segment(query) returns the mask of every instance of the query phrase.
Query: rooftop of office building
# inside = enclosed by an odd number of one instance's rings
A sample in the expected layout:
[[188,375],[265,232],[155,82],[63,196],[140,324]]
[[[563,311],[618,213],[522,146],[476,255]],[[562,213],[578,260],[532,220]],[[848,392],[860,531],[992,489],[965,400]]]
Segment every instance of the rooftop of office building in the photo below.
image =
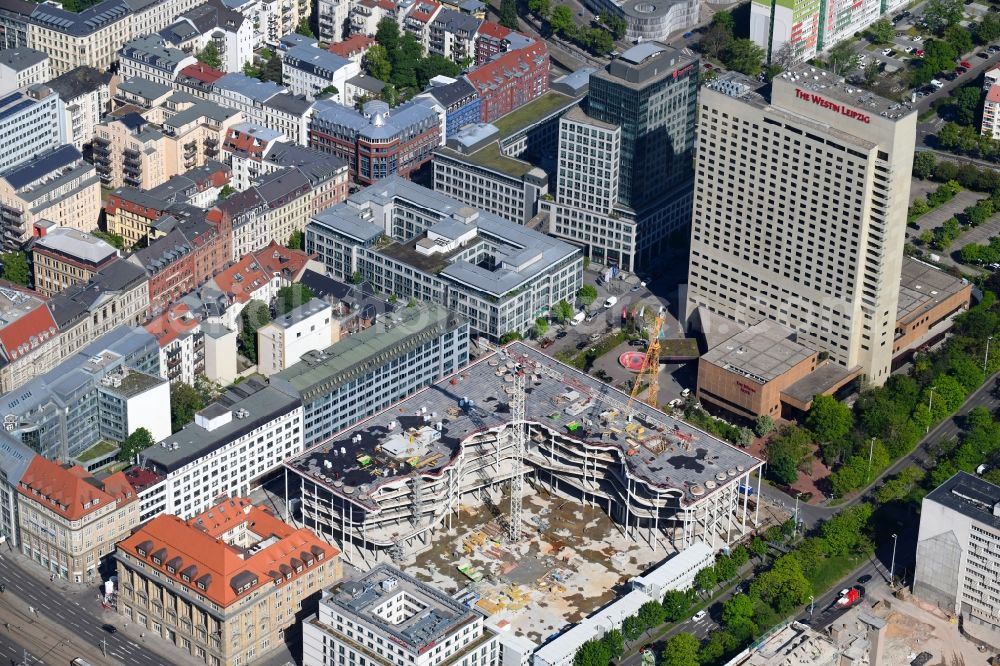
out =
[[816,94],[833,101],[848,105],[874,116],[879,116],[895,121],[915,112],[909,102],[898,102],[875,94],[848,82],[842,77],[825,70],[804,63],[792,67],[776,76],[772,85],[785,86],[792,86],[809,94]]
[[917,320],[925,313],[941,303],[964,290],[971,290],[972,285],[968,280],[956,277],[931,265],[910,257],[903,256],[901,282],[896,317],[897,323],[905,325]]
[[[686,49],[680,49],[654,41],[647,41],[635,45],[610,62],[606,68],[597,70],[591,74],[590,78],[607,80],[615,84],[638,89],[646,86],[655,81],[670,78],[676,78],[681,74],[696,70],[698,65],[698,57]],[[668,3],[662,3],[661,7],[668,8]]]
[[283,329],[286,329],[307,319],[326,309],[330,308],[329,304],[322,300],[317,298],[313,298],[308,302],[301,305],[284,314],[274,318],[270,324]]
[[440,305],[429,303],[423,303],[379,315],[374,325],[351,335],[324,350],[306,352],[298,362],[271,377],[271,384],[291,395],[301,396],[303,402],[309,402],[332,391],[337,387],[386,363],[388,359],[404,355],[412,349],[465,323],[465,319]]
[[54,254],[61,255],[95,266],[99,265],[111,258],[118,256],[118,250],[107,242],[89,233],[74,228],[64,227],[56,227],[51,229],[43,236],[39,237],[33,241],[33,251],[43,250]]
[[[419,653],[477,619],[478,615],[468,607],[430,585],[420,581],[387,564],[382,563],[365,572],[358,571],[324,592],[322,603],[333,607],[342,615],[363,627],[388,637],[394,644],[401,645],[412,652]],[[385,603],[402,594],[411,608],[420,608],[419,612],[400,614],[398,621],[386,615]]]
[[702,356],[702,360],[744,376],[761,384],[765,384],[783,375],[803,361],[815,355],[815,351],[797,342],[795,333],[783,325],[765,320],[738,333]]
[[16,71],[22,71],[31,67],[39,64],[48,58],[47,54],[37,50],[25,47],[6,49],[0,50],[0,64]]
[[[632,403],[630,424],[621,421],[629,396],[518,341],[478,361],[288,461],[285,465],[363,506],[377,508],[370,495],[379,486],[418,469],[422,474],[437,474],[454,462],[469,435],[509,424],[511,393],[518,366],[526,371],[526,420],[567,437],[616,452],[630,476],[663,491],[681,491],[685,505],[702,499],[738,475],[762,464],[758,459],[686,423],[638,401]],[[626,427],[613,427],[614,421]]]
[[991,525],[995,529],[1000,529],[1000,487],[988,482],[977,476],[960,470],[954,475],[927,495],[924,501],[932,501],[974,520]]
[[298,398],[286,394],[255,379],[249,379],[239,384],[232,386],[215,402],[209,405],[196,416],[196,420],[156,445],[145,450],[140,457],[143,466],[161,474],[170,473],[218,449],[244,434],[269,423],[294,409],[301,404]]

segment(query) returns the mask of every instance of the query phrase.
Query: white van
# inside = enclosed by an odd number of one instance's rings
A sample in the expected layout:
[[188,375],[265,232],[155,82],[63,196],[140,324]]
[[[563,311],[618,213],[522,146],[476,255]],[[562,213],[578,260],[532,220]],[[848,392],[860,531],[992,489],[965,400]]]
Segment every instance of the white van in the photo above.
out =
[[936,89],[941,89],[944,85],[940,80],[934,79],[930,81],[930,85],[934,87]]
[[573,317],[570,323],[573,327],[583,322],[587,316],[585,311],[580,311]]

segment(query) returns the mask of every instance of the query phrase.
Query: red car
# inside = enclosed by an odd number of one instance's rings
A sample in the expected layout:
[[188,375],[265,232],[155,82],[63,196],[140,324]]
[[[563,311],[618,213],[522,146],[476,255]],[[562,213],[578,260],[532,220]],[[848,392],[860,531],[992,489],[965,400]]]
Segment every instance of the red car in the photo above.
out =
[[964,60],[960,62],[960,66],[966,68],[967,70],[972,68],[972,66],[970,62],[966,60]]
[[915,54],[917,57],[924,57],[925,53],[926,52],[922,49],[920,49],[916,51]]

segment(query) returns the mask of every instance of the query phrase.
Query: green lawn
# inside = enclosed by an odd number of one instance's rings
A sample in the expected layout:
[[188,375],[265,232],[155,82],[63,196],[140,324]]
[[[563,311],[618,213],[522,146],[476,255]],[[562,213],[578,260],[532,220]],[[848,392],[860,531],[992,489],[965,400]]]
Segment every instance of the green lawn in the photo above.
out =
[[114,451],[119,447],[115,444],[106,440],[102,440],[77,456],[75,457],[82,462],[87,462],[98,458]]
[[805,573],[812,587],[815,595],[819,596],[829,590],[849,572],[856,568],[869,557],[865,554],[854,554],[845,556],[825,558],[816,569]]
[[543,118],[557,111],[570,105],[572,98],[556,91],[549,91],[540,97],[514,111],[495,120],[492,124],[498,128],[502,137],[506,137]]

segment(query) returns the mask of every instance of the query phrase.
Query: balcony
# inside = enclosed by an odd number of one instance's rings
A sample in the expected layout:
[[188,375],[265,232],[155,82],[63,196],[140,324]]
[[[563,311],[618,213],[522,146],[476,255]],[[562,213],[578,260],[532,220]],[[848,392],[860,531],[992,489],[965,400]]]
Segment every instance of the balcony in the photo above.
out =
[[142,183],[140,179],[127,176],[123,178],[123,181],[126,185],[134,187],[140,187]]
[[136,150],[129,148],[123,149],[123,154],[127,160],[129,158],[138,159],[140,156],[140,152]]

